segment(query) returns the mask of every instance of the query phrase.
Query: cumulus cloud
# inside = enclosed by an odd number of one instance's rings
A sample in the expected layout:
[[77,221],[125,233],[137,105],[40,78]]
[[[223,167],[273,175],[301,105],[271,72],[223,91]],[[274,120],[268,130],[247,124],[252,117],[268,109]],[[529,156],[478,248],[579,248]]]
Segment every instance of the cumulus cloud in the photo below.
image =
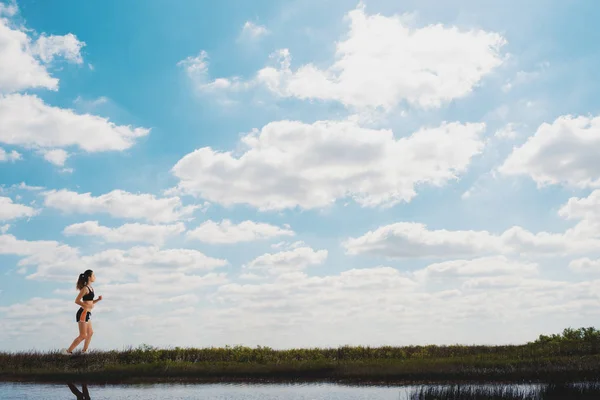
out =
[[32,49],[33,54],[37,55],[44,63],[51,62],[55,57],[60,56],[69,61],[78,64],[83,64],[83,59],[80,52],[85,43],[78,40],[75,35],[70,33],[62,36],[51,35],[49,36],[44,35],[40,36],[35,43]]
[[511,260],[504,256],[491,256],[467,260],[454,260],[431,264],[424,268],[414,273],[416,279],[420,281],[445,280],[455,278],[461,278],[499,276],[511,275],[522,276],[530,276],[539,274],[539,269],[537,263],[529,263],[516,260]]
[[55,241],[45,241],[47,240],[31,241],[18,239],[14,236],[9,234],[2,234],[0,237],[0,254],[15,255],[25,257],[19,261],[19,265],[29,265],[54,262],[58,260],[77,256],[78,250],[69,246]]
[[354,255],[364,254],[392,258],[410,258],[433,257],[437,258],[466,257],[499,254],[552,255],[578,253],[596,250],[600,244],[600,229],[593,237],[584,228],[588,226],[586,221],[582,221],[579,225],[562,233],[553,233],[545,232],[533,233],[519,226],[514,226],[500,234],[496,234],[486,231],[461,230],[453,231],[443,229],[430,231],[424,223],[402,222],[387,225],[368,232],[358,238],[350,238],[342,242],[347,254]]
[[270,32],[266,27],[262,25],[258,25],[250,21],[246,21],[242,27],[241,38],[243,38],[252,40],[256,40],[260,38],[269,34]]
[[46,188],[42,186],[33,186],[29,185],[24,182],[20,182],[22,183],[12,185],[11,187],[14,188],[22,190],[33,191],[38,191],[43,190]]
[[98,272],[104,283],[117,283],[134,282],[140,279],[160,281],[160,284],[166,285],[171,284],[166,277],[171,275],[173,279],[179,280],[186,276],[195,276],[199,272],[204,273],[228,264],[227,260],[210,257],[197,250],[179,248],[161,249],[157,246],[137,246],[126,250],[118,249],[109,249],[88,255],[82,255],[78,249],[53,241],[30,241],[17,239],[12,235],[5,234],[0,236],[0,254],[11,254],[24,257],[18,262],[18,266],[35,269],[26,273],[28,279],[47,280],[63,282],[71,282],[78,274],[87,269],[91,269]]
[[13,162],[22,159],[22,155],[18,152],[14,150],[8,152],[2,148],[0,146],[0,162]]
[[178,223],[166,225],[152,225],[137,223],[132,223],[126,224],[113,228],[100,225],[97,221],[87,221],[85,222],[72,224],[64,228],[63,233],[68,236],[73,236],[78,235],[99,237],[103,239],[107,242],[115,243],[142,242],[158,245],[162,245],[168,237],[178,235],[185,231],[185,225],[182,223]]
[[543,123],[537,130],[523,145],[516,147],[499,168],[499,172],[508,175],[526,175],[530,177],[540,186],[562,184],[578,188],[593,188],[600,187],[600,165],[597,161],[600,153],[600,117],[587,117],[581,116],[575,117],[568,115],[559,117],[552,123]]
[[514,226],[501,233],[495,233],[487,231],[459,230],[452,231],[443,229],[429,230],[425,224],[412,222],[400,222],[379,227],[356,238],[348,238],[342,243],[349,255],[363,254],[393,258],[444,257],[466,257],[505,254],[538,255],[565,255],[590,252],[598,249],[600,245],[600,190],[595,190],[586,198],[571,197],[559,210],[558,215],[564,219],[578,221],[574,226],[560,233],[542,232],[534,233],[520,226]]
[[517,137],[517,133],[515,129],[515,124],[511,123],[508,123],[508,124],[501,128],[497,130],[494,134],[494,136],[500,139],[506,139],[511,140],[516,138]]
[[575,219],[577,220],[582,219],[591,222],[600,222],[600,189],[596,189],[585,198],[572,197],[559,209],[558,214],[563,218],[571,220]]
[[59,56],[68,61],[80,64],[82,60],[80,52],[85,43],[80,41],[72,34],[47,36],[43,34],[35,41],[27,30],[13,27],[9,18],[1,18],[2,16],[11,17],[17,13],[18,9],[14,4],[2,4],[0,11],[0,93],[7,93],[35,88],[41,88],[53,90],[58,90],[58,79],[51,76],[46,67],[46,63],[50,62]]
[[[59,161],[62,157],[56,157],[57,153],[55,148],[75,146],[87,152],[116,151],[126,150],[135,144],[136,140],[148,134],[149,129],[114,124],[105,118],[86,114],[76,114],[72,110],[49,106],[35,95],[12,94],[0,97],[0,120],[4,121],[0,126],[0,142],[12,145],[16,145],[31,148],[42,148],[49,149],[52,155],[52,159]],[[65,152],[61,150],[63,156]]]
[[[221,323],[217,326],[222,329],[229,328],[228,335],[240,340],[253,334],[262,339],[261,331],[268,327],[280,340],[269,338],[269,345],[292,346],[296,345],[315,346],[337,345],[341,343],[372,344],[397,343],[397,339],[388,332],[399,329],[411,337],[403,339],[405,344],[428,343],[472,343],[471,339],[481,343],[481,334],[469,336],[470,329],[460,329],[483,323],[487,341],[508,341],[506,331],[493,340],[494,331],[510,321],[525,321],[538,317],[566,315],[573,312],[590,309],[592,299],[597,297],[593,292],[600,282],[596,281],[586,287],[566,282],[544,280],[536,277],[535,265],[499,258],[477,260],[458,260],[451,264],[427,266],[422,273],[428,277],[425,281],[418,280],[416,276],[388,267],[353,269],[325,276],[309,276],[301,272],[266,282],[234,283],[221,286],[213,296],[220,308],[211,313]],[[452,332],[445,331],[444,335],[424,333],[435,328],[431,320],[442,321]],[[534,330],[528,333],[533,338],[540,334]],[[236,324],[243,327],[237,336]],[[298,332],[302,332],[302,340],[292,339],[298,337]],[[410,327],[415,327],[414,332],[406,333]],[[434,288],[429,283],[443,284]],[[337,332],[331,339],[331,332]]]
[[31,217],[36,215],[41,211],[39,210],[22,204],[14,203],[12,199],[8,197],[4,197],[0,196],[0,221],[7,221],[20,218],[27,217]]
[[[81,50],[86,45],[71,33],[64,35],[48,35],[44,33],[34,38],[31,30],[24,27],[17,27],[9,19],[19,11],[15,3],[7,4],[3,3],[0,12],[0,118],[3,122],[0,126],[0,143],[32,149],[36,149],[50,162],[58,166],[63,166],[68,154],[63,148],[68,147],[78,147],[86,152],[109,151],[122,151],[128,149],[141,137],[146,136],[150,129],[113,124],[108,119],[88,114],[78,114],[71,110],[50,106],[35,95],[14,93],[32,89],[41,89],[58,90],[59,80],[51,75],[48,69],[49,65],[59,59],[76,64],[83,64]],[[1,149],[0,161],[20,159],[20,154],[14,151],[8,155]]]
[[600,259],[592,259],[585,257],[574,260],[569,263],[569,268],[573,271],[578,273],[589,274],[596,274],[600,273]]
[[283,228],[269,224],[263,223],[259,223],[248,220],[235,224],[230,220],[226,219],[220,222],[208,221],[203,222],[200,226],[187,232],[187,237],[193,239],[212,244],[228,244],[268,239],[281,236],[293,236],[294,232],[287,226]]
[[196,56],[190,56],[185,59],[178,62],[177,65],[185,70],[188,77],[193,84],[195,89],[200,93],[208,93],[212,95],[217,95],[224,92],[234,92],[247,89],[255,85],[255,83],[243,81],[240,77],[220,78],[211,80],[208,70],[209,58],[207,52],[203,50]]
[[480,137],[486,125],[479,123],[445,123],[438,127],[420,129],[408,137],[396,139],[391,131],[362,128],[352,121],[320,121],[310,124],[293,121],[276,121],[244,136],[241,141],[246,150],[238,157],[231,152],[218,152],[207,146],[184,156],[171,170],[179,180],[176,191],[194,195],[223,205],[248,204],[262,210],[278,210],[297,207],[308,209],[329,206],[339,199],[350,197],[364,207],[387,206],[409,201],[416,195],[416,184],[441,186],[455,179],[467,169],[472,158],[481,151],[484,145]]
[[[388,111],[404,102],[421,108],[435,108],[454,99],[465,97],[487,76],[505,61],[500,49],[507,43],[500,34],[481,30],[461,30],[454,26],[432,25],[417,28],[408,25],[406,16],[367,15],[364,5],[348,12],[346,18],[350,23],[349,31],[336,45],[335,62],[324,70],[310,63],[301,66],[293,71],[291,67],[291,55],[288,49],[279,49],[270,56],[278,64],[260,69],[254,78],[246,80],[237,77],[208,80],[207,54],[203,52],[197,57],[191,57],[181,62],[200,90],[223,91],[237,91],[262,86],[279,96],[340,102],[350,108],[362,110],[379,108]],[[263,35],[266,31],[247,22],[244,29],[248,33]]]
[[[156,345],[223,345],[237,343],[253,346],[259,344],[272,347],[335,346],[342,344],[380,345],[393,343],[399,345],[436,343],[444,344],[481,342],[481,333],[485,332],[486,342],[501,343],[530,340],[540,333],[533,327],[511,334],[498,330],[503,325],[553,316],[553,320],[572,315],[592,315],[600,302],[597,296],[600,280],[576,283],[544,280],[537,276],[537,265],[499,256],[470,260],[456,260],[432,264],[412,273],[389,267],[356,268],[320,276],[310,276],[303,271],[310,265],[319,265],[313,249],[310,256],[272,255],[257,262],[259,273],[281,265],[286,267],[250,283],[229,283],[223,274],[211,272],[224,262],[208,262],[200,256],[176,251],[168,255],[154,247],[140,247],[129,250],[110,250],[88,256],[67,257],[38,267],[36,279],[52,279],[71,284],[73,273],[89,267],[96,270],[100,280],[95,284],[98,293],[123,306],[111,309],[108,303],[98,305],[104,318],[111,318],[114,336],[106,336],[104,346],[111,348],[131,340],[131,335],[122,336],[135,324],[143,334],[135,339]],[[7,332],[18,332],[25,337],[36,334],[27,330],[34,318],[45,318],[21,311],[43,303],[59,306],[49,314],[53,316],[68,315],[67,300],[36,299],[27,304],[17,303],[0,307],[2,326],[0,338],[6,338]],[[54,293],[75,297],[74,289],[65,287]],[[435,325],[441,322],[447,327],[442,338],[435,331]],[[472,329],[473,323],[483,325],[476,335]],[[402,344],[397,342],[397,330],[403,330]],[[201,325],[187,323],[190,318],[204,321]],[[139,292],[148,296],[147,300],[139,304]],[[564,328],[558,320],[556,330]],[[267,328],[269,333],[268,339],[263,335]],[[189,268],[199,264],[202,268]]]
[[59,299],[47,299],[38,297],[34,297],[22,303],[16,303],[4,307],[0,307],[0,313],[4,313],[5,318],[33,319],[41,313],[44,315],[55,316],[62,314],[69,310],[72,310],[71,304]]
[[18,11],[18,7],[15,1],[11,1],[13,2],[0,3],[0,17],[4,16],[9,17],[11,17],[15,15]]
[[275,253],[267,253],[260,256],[249,262],[244,268],[251,270],[259,270],[272,275],[276,275],[285,273],[301,271],[309,266],[322,264],[327,258],[328,253],[327,250],[320,250],[316,251],[309,247],[297,247],[292,250]]
[[64,166],[65,162],[69,155],[65,150],[61,149],[52,149],[54,150],[49,150],[43,151],[43,155],[46,160],[53,164],[57,166]]
[[61,190],[52,190],[44,192],[44,205],[68,213],[90,214],[103,213],[119,218],[142,219],[155,223],[167,223],[189,218],[197,207],[193,205],[183,206],[179,197],[158,198],[150,194],[135,194],[120,190],[115,190],[99,196],[94,196],[90,193],[79,193],[63,189]]

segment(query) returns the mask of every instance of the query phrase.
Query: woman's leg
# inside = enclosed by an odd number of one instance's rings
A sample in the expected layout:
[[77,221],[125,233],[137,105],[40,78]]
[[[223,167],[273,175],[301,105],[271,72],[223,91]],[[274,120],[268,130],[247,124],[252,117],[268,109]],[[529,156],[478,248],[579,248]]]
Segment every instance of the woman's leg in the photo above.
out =
[[75,338],[71,345],[68,349],[67,351],[72,352],[82,341],[86,340],[87,336],[87,323],[84,321],[80,321],[78,322],[79,332],[79,337]]
[[85,352],[87,351],[92,338],[93,332],[92,322],[91,320],[87,322],[87,332],[84,344],[83,351]]

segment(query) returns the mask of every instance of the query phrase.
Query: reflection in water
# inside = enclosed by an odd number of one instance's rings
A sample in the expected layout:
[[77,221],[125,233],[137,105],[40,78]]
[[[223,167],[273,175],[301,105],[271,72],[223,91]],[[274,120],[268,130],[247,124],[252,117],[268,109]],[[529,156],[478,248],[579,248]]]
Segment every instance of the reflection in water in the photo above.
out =
[[[291,384],[230,383],[201,384],[187,383],[153,383],[118,385],[90,384],[96,399],[159,400],[194,400],[198,399],[213,400],[366,400],[488,400],[492,399],[503,400],[600,400],[600,382],[581,382],[569,384],[475,384],[452,384],[397,386],[380,386],[340,385],[332,383],[297,383]],[[87,385],[68,383],[68,389],[73,394],[65,393],[65,383],[53,384],[19,383],[0,382],[0,399],[5,400],[19,399],[36,400],[61,400],[66,398],[91,399]]]
[[88,391],[87,384],[83,383],[82,386],[82,391],[81,391],[72,383],[67,383],[68,386],[72,393],[76,396],[78,400],[89,400],[91,399]]

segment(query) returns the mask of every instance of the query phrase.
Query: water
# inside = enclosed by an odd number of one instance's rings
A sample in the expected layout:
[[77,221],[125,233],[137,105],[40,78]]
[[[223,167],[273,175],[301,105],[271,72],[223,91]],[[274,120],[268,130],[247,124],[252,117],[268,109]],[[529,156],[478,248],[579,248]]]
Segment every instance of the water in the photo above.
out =
[[[409,394],[413,392],[416,387],[350,386],[331,384],[154,384],[132,385],[87,385],[87,391],[90,397],[84,397],[82,384],[51,384],[0,383],[0,400],[31,400],[86,399],[101,400],[105,399],[142,400],[186,400],[190,399],[217,400],[348,400],[402,400],[409,399]],[[514,385],[520,388],[533,388],[533,385]]]

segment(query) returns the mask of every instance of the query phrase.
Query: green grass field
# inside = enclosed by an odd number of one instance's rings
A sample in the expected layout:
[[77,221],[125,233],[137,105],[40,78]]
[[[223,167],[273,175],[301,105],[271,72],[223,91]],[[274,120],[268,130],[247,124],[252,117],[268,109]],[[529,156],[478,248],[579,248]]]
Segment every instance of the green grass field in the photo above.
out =
[[147,346],[116,351],[93,352],[84,356],[65,356],[57,352],[0,352],[0,381],[63,381],[73,379],[109,383],[179,381],[328,381],[351,383],[394,384],[449,382],[556,382],[595,381],[600,377],[600,332],[593,328],[567,329],[559,335],[541,336],[536,340],[522,345],[504,346],[477,346],[458,345],[450,346],[352,347],[275,350],[263,347],[187,348],[159,349]]

